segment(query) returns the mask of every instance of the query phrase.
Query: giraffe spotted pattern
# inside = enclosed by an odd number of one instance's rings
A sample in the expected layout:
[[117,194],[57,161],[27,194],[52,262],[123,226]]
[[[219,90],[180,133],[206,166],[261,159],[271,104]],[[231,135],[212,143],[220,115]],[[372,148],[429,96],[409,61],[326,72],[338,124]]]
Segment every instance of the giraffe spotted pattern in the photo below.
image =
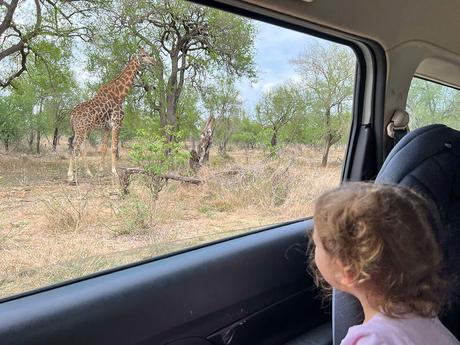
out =
[[75,182],[75,177],[74,170],[77,158],[81,156],[88,176],[93,176],[85,159],[86,153],[82,146],[91,131],[97,129],[102,129],[103,131],[101,167],[103,166],[107,150],[110,131],[112,131],[111,153],[112,157],[112,173],[116,176],[116,152],[118,144],[120,131],[124,115],[123,108],[123,101],[132,87],[141,64],[154,64],[154,61],[142,48],[139,53],[131,58],[127,65],[118,77],[107,84],[101,86],[94,98],[88,101],[79,104],[72,110],[70,119],[74,134],[74,149],[69,163],[68,178],[69,182]]

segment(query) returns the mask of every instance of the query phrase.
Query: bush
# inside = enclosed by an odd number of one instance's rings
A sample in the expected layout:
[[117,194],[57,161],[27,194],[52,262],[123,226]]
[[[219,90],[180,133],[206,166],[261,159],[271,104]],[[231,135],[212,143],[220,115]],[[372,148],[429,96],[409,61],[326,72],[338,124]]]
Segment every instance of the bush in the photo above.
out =
[[166,182],[161,176],[187,163],[189,156],[189,152],[183,148],[183,144],[180,142],[182,136],[180,132],[174,132],[170,129],[166,128],[161,131],[155,129],[155,127],[151,121],[146,128],[138,130],[136,142],[133,146],[130,155],[137,164],[150,174],[151,179],[148,187],[156,198]]

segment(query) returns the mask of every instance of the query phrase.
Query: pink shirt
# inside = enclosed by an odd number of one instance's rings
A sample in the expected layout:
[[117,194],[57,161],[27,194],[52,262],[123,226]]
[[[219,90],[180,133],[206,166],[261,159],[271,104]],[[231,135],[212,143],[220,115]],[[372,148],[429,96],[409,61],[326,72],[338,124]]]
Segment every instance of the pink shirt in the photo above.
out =
[[416,316],[403,319],[395,319],[389,318],[379,313],[374,316],[365,324],[350,327],[346,336],[342,341],[340,345],[459,345],[460,343],[444,325],[442,324],[438,318],[431,319],[418,317]]

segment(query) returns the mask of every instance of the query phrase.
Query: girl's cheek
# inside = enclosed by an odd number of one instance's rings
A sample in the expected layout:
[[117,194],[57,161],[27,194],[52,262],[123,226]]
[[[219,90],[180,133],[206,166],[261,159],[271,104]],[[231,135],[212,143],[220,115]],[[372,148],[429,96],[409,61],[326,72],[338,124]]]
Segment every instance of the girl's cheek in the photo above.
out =
[[323,276],[324,276],[323,267],[324,269],[324,258],[321,254],[320,250],[317,248],[315,248],[315,262],[318,269]]

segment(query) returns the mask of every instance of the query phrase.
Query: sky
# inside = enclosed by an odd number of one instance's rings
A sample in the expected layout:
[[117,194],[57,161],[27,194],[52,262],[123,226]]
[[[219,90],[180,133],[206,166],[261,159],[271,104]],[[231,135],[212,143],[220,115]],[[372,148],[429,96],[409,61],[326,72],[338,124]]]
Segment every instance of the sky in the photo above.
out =
[[238,83],[239,88],[245,107],[248,112],[253,112],[255,105],[263,93],[273,87],[286,81],[299,78],[291,61],[297,57],[308,48],[308,46],[317,42],[324,42],[324,40],[298,32],[261,22],[256,22],[258,33],[255,42],[255,55],[254,59],[258,74],[257,82],[251,83],[248,79],[244,79]]

